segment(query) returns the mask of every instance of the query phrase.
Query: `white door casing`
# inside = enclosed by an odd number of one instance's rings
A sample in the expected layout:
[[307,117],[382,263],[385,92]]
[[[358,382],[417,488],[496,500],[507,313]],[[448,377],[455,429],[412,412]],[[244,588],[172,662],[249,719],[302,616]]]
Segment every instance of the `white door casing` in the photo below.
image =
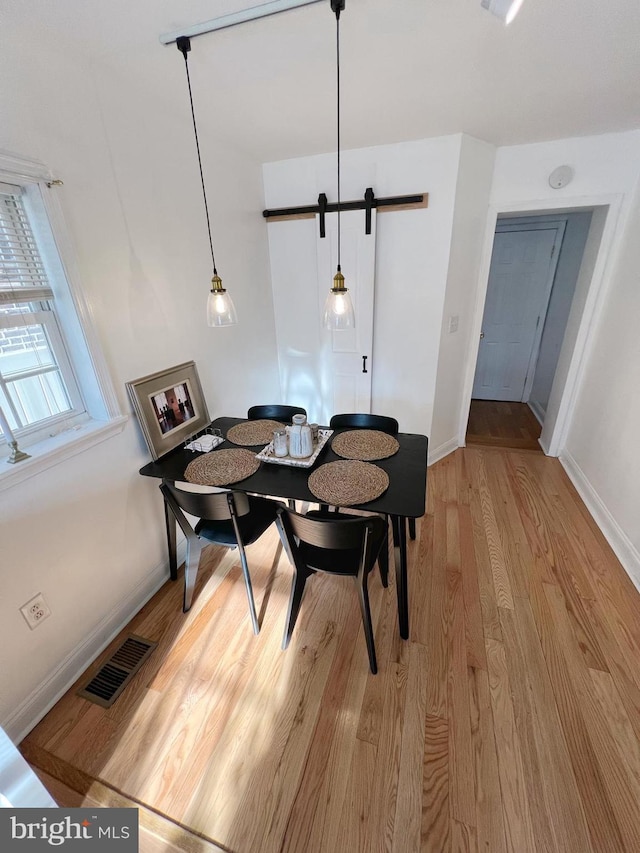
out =
[[564,229],[558,226],[546,228],[496,230],[495,236],[472,397],[479,399],[526,401],[530,391],[538,349]]
[[547,456],[558,457],[564,449],[578,398],[578,393],[592,349],[594,336],[590,333],[601,317],[606,303],[602,297],[607,285],[607,271],[618,239],[626,222],[625,193],[615,192],[566,197],[529,198],[490,204],[478,282],[478,293],[472,323],[473,342],[468,350],[464,386],[458,424],[457,443],[464,447],[478,353],[477,345],[481,328],[495,230],[500,221],[499,217],[532,217],[557,212],[561,215],[566,211],[578,212],[588,210],[594,214],[583,259],[583,271],[580,275],[577,287],[582,289],[580,303],[573,305],[558,364],[545,417],[540,443]]

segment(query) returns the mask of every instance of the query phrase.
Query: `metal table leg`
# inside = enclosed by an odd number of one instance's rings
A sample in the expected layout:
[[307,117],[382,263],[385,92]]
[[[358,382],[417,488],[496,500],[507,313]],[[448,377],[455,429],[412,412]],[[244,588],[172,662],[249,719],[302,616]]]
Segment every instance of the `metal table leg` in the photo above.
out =
[[409,531],[409,535],[411,540],[416,540],[416,518],[408,518]]

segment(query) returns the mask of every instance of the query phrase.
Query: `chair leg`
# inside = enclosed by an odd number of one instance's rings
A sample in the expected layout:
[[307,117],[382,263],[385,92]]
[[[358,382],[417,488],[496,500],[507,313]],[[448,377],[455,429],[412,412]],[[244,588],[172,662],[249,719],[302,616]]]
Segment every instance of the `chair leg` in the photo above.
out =
[[176,581],[178,576],[177,569],[176,547],[177,543],[176,532],[176,520],[165,498],[164,502],[164,507],[165,521],[167,538],[169,561],[170,577],[172,581]]
[[377,674],[377,664],[371,615],[368,593],[367,581],[368,575],[363,572],[362,577],[355,577],[360,605],[367,648],[369,657],[370,669],[373,674]]
[[408,518],[409,535],[411,540],[416,540],[416,518]]
[[305,586],[309,573],[302,570],[294,569],[294,576],[291,591],[285,628],[282,644],[283,651],[288,647],[298,615],[304,591]]
[[186,536],[187,546],[184,575],[184,593],[183,612],[188,612],[191,606],[200,560],[202,549],[199,538],[195,535]]
[[252,587],[245,550],[243,544],[239,541],[238,547],[247,596],[253,631],[257,635],[260,631],[255,604]]
[[386,536],[381,546],[377,560],[383,587],[388,588],[389,551],[388,536]]

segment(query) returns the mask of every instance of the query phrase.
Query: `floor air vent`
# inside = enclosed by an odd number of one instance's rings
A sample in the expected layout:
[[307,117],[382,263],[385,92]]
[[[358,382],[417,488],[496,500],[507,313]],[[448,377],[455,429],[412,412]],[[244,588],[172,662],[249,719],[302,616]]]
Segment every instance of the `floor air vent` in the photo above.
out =
[[120,646],[86,685],[77,692],[77,695],[108,709],[115,701],[157,645],[158,644],[134,635],[129,635]]

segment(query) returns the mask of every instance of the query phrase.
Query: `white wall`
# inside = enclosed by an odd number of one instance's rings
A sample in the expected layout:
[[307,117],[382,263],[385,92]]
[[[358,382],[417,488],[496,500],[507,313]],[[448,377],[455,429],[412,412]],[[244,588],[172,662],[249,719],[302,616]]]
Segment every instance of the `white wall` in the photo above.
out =
[[612,273],[600,321],[592,333],[592,344],[563,453],[561,457],[594,515],[640,590],[640,445],[638,441],[638,424],[640,420],[640,337],[637,330],[640,310],[640,193],[637,193],[618,261]]
[[[363,197],[365,188],[372,186],[377,197],[429,192],[429,205],[426,209],[380,212],[377,219],[376,268],[372,378],[372,412],[396,416],[403,431],[430,434],[435,392],[437,359],[450,246],[460,145],[460,136],[453,136],[343,152],[341,160],[341,197],[345,200]],[[266,206],[272,208],[314,204],[320,192],[325,192],[330,202],[336,199],[336,165],[335,154],[265,164],[263,169]],[[299,239],[308,243],[311,276],[316,277],[314,223],[302,220],[297,226]],[[283,386],[290,387],[288,357],[281,345],[281,371]],[[279,305],[285,296],[282,282],[274,282],[274,298]],[[313,310],[313,300],[299,303],[301,310]],[[300,335],[300,359],[305,357],[304,335]],[[276,230],[279,224],[274,221],[268,228]]]
[[[495,147],[467,135],[461,138],[460,160],[456,192],[453,228],[438,360],[435,404],[428,460],[431,464],[458,446],[458,425],[461,396],[464,388],[465,364],[471,341],[474,305],[495,154]],[[449,319],[458,317],[457,331],[449,333]]]
[[[542,143],[502,147],[497,150],[494,176],[491,193],[491,204],[501,210],[510,211],[517,209],[525,202],[530,206],[522,210],[538,209],[543,206],[551,210],[561,207],[573,207],[572,201],[585,200],[597,195],[628,194],[640,167],[637,154],[640,141],[640,131],[565,139]],[[555,190],[549,187],[548,177],[555,168],[563,164],[570,165],[574,171],[573,180],[564,188]]]
[[[239,326],[217,330],[206,328],[204,312],[211,268],[188,102],[168,103],[137,91],[135,81],[84,57],[60,50],[31,32],[13,32],[0,53],[0,148],[46,163],[65,182],[59,193],[77,254],[80,274],[123,410],[129,412],[124,382],[193,357],[197,363],[211,415],[242,415],[252,402],[272,399],[278,392],[275,339],[259,164],[243,160],[239,152],[220,149],[201,121],[201,137],[219,270],[237,305]],[[162,509],[157,483],[140,477],[136,471],[150,458],[133,414],[123,433],[1,493],[0,724],[16,738],[34,723],[45,707],[167,575]],[[32,633],[17,609],[39,591],[51,606],[52,616]]]

